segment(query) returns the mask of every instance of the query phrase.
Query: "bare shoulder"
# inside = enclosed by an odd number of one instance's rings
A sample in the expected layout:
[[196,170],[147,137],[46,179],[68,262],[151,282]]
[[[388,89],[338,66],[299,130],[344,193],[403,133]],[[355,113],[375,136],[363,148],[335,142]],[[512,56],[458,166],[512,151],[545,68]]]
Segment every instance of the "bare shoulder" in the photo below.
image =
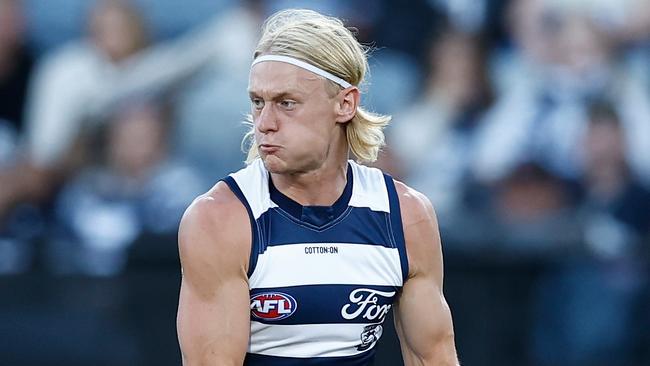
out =
[[224,182],[219,182],[211,190],[196,198],[188,208],[182,218],[179,231],[179,251],[184,274],[197,272],[232,271],[247,270],[251,239],[250,221],[245,207]]
[[424,273],[431,273],[438,274],[442,266],[441,244],[437,220],[434,209],[430,201],[425,195],[401,182],[395,181],[397,191],[399,199],[408,259],[409,263],[409,277]]
[[437,222],[432,204],[426,196],[418,191],[399,181],[395,180],[396,189],[399,198],[403,224],[405,227],[424,221],[433,221],[437,227]]
[[197,197],[190,205],[184,213],[181,223],[181,231],[189,227],[200,226],[206,226],[203,228],[208,230],[212,227],[211,223],[220,226],[224,226],[219,224],[225,220],[235,220],[245,218],[246,211],[244,206],[230,189],[224,182],[220,181],[207,192]]

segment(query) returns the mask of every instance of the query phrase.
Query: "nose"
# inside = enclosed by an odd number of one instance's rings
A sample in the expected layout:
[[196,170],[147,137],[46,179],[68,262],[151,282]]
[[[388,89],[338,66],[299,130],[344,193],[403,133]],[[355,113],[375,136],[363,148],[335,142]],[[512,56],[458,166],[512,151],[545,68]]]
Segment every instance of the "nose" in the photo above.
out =
[[262,109],[259,114],[257,120],[257,129],[262,133],[267,133],[273,131],[277,131],[278,127],[276,116],[271,103],[267,103]]

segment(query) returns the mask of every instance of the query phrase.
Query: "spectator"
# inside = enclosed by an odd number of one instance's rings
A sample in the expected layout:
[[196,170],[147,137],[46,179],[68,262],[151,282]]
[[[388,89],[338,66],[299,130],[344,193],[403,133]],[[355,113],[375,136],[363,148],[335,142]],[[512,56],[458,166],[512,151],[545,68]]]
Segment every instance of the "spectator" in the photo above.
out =
[[168,123],[162,110],[154,104],[137,103],[121,109],[107,124],[103,143],[97,145],[106,148],[98,162],[80,172],[78,176],[65,185],[56,206],[57,221],[65,230],[54,243],[50,265],[57,271],[69,271],[95,275],[115,275],[123,269],[127,259],[127,249],[143,233],[174,236],[183,211],[195,196],[206,188],[195,171],[170,156],[168,149]]
[[74,159],[81,158],[74,153],[75,143],[83,133],[98,127],[91,122],[102,120],[120,101],[144,94],[162,94],[194,74],[201,68],[212,63],[221,63],[229,57],[219,57],[223,40],[223,22],[212,21],[185,36],[153,48],[144,49],[147,40],[145,28],[135,8],[123,0],[100,0],[92,10],[89,20],[89,34],[87,38],[74,41],[49,55],[40,63],[30,90],[25,133],[24,156],[17,158],[13,168],[0,170],[0,184],[4,188],[0,193],[0,216],[9,211],[15,204],[26,201],[33,201],[50,197],[61,179],[67,175],[74,166]]
[[635,319],[637,306],[645,280],[643,276],[645,264],[641,256],[640,239],[650,232],[650,193],[641,187],[630,172],[626,162],[624,133],[617,114],[610,105],[599,103],[589,107],[589,124],[581,147],[584,151],[586,164],[582,179],[585,192],[582,204],[583,238],[586,245],[581,256],[576,256],[561,262],[543,277],[537,290],[538,302],[535,332],[534,354],[540,365],[606,365],[610,366],[631,364],[633,352],[644,329],[639,328]]
[[650,192],[641,185],[638,179],[629,168],[625,145],[625,138],[618,115],[611,105],[602,103],[593,105],[589,112],[589,125],[584,141],[585,167],[582,180],[585,192],[584,205],[595,215],[604,215],[613,223],[623,227],[623,232],[629,233],[620,239],[608,238],[608,235],[602,235],[603,227],[592,227],[597,231],[587,237],[597,249],[603,244],[602,250],[616,253],[623,251],[630,250],[621,239],[630,237],[637,240],[650,235]]
[[586,108],[590,100],[601,95],[609,96],[620,113],[628,151],[630,167],[646,183],[650,183],[650,127],[646,117],[650,112],[650,99],[646,90],[622,68],[614,57],[613,48],[601,25],[585,15],[543,0],[518,0],[515,5],[526,11],[532,24],[515,28],[523,46],[517,53],[520,58],[528,60],[510,81],[501,80],[502,93],[486,121],[486,128],[480,139],[477,169],[482,180],[498,180],[524,161],[536,161],[554,174],[565,178],[576,179],[583,163],[577,153],[575,141],[581,140],[586,128]]
[[535,163],[527,163],[519,166],[506,177],[490,189],[494,192],[488,206],[489,217],[493,222],[491,228],[494,242],[499,244],[493,249],[511,255],[515,254],[531,258],[546,259],[576,252],[580,238],[579,223],[575,214],[575,200],[571,196],[571,186],[567,183]]
[[264,17],[263,1],[255,0],[246,0],[237,5],[215,16],[213,20],[214,38],[209,44],[218,52],[218,58],[195,77],[178,89],[178,97],[174,100],[176,107],[174,139],[175,148],[179,153],[201,169],[212,182],[240,168],[243,164],[241,137],[247,128],[242,123],[246,113],[250,113],[250,98],[245,92],[233,93],[233,89],[246,91],[252,51],[257,41],[260,24]]
[[15,166],[0,172],[0,182],[4,188],[0,196],[0,216],[21,202],[42,199],[50,195],[58,176],[63,172],[66,160],[72,152],[72,148],[85,120],[89,118],[88,108],[93,104],[92,95],[102,88],[102,82],[111,78],[115,71],[115,65],[144,47],[146,38],[142,24],[134,11],[123,2],[115,0],[107,0],[99,4],[94,10],[90,21],[91,37],[87,40],[69,45],[38,68],[30,95],[26,127],[27,157],[17,159]]
[[[3,200],[9,200],[8,191],[12,188],[2,183],[9,180],[6,171],[13,169],[18,151],[18,147],[23,125],[23,114],[28,82],[32,70],[33,58],[31,53],[26,44],[25,29],[25,21],[21,2],[14,0],[0,0],[0,274],[25,272],[32,268],[34,249],[30,244],[30,240],[41,232],[42,226],[42,216],[40,211],[31,205],[22,205],[8,213],[3,213],[2,204]],[[25,220],[31,220],[31,224],[26,224]],[[28,185],[29,181],[20,183]]]
[[487,76],[487,57],[485,49],[479,38],[450,29],[442,34],[433,44],[429,56],[429,74],[422,97],[404,113],[396,116],[394,125],[387,138],[391,140],[404,179],[427,195],[432,201],[438,211],[447,212],[457,208],[461,202],[464,187],[472,176],[471,168],[475,150],[475,137],[485,113],[492,103],[492,88]]
[[36,165],[46,167],[60,165],[69,153],[85,122],[98,120],[92,116],[92,108],[97,102],[97,95],[116,77],[123,62],[143,49],[148,44],[145,26],[135,8],[120,0],[102,0],[92,10],[88,23],[89,34],[88,38],[70,43],[46,57],[39,67],[31,92],[28,119],[28,149],[30,162]]
[[27,47],[24,32],[25,22],[20,3],[15,0],[0,0],[0,125],[8,125],[19,134],[22,129],[23,119],[23,112],[27,89],[27,84],[32,70],[33,60],[31,53]]

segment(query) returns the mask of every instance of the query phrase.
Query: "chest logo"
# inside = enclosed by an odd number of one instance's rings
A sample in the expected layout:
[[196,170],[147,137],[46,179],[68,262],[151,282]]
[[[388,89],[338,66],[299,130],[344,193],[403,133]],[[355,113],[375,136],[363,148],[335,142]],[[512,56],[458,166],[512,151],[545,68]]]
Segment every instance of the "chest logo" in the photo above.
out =
[[361,344],[357,345],[356,349],[359,351],[364,351],[368,349],[374,345],[378,341],[381,336],[383,332],[382,325],[378,324],[370,324],[372,325],[365,326],[360,336],[361,340]]
[[391,304],[379,304],[380,298],[381,297],[388,299],[392,298],[395,294],[395,291],[387,292],[364,288],[360,288],[351,292],[349,296],[350,303],[344,305],[341,310],[341,314],[344,319],[350,320],[355,319],[360,316],[368,320],[382,322],[392,306]]
[[274,321],[284,319],[294,314],[297,308],[297,302],[293,297],[287,294],[278,292],[267,292],[257,294],[252,297],[250,306],[252,315],[256,318],[261,319]]

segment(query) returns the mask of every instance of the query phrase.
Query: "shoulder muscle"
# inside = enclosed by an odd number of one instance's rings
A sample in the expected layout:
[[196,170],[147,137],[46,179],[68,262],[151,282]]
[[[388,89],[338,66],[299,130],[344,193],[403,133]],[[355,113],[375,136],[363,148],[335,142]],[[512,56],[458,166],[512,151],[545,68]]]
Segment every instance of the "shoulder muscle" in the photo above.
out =
[[179,250],[184,278],[200,292],[206,291],[209,286],[217,284],[219,279],[234,276],[246,276],[251,240],[250,222],[245,208],[224,182],[219,182],[215,187],[205,194],[197,198],[187,209],[181,221],[179,232]]
[[442,259],[440,239],[437,220],[432,204],[426,196],[401,182],[395,181],[396,187],[400,202],[400,207],[410,271],[409,277],[425,273],[434,275],[440,284],[442,281]]

